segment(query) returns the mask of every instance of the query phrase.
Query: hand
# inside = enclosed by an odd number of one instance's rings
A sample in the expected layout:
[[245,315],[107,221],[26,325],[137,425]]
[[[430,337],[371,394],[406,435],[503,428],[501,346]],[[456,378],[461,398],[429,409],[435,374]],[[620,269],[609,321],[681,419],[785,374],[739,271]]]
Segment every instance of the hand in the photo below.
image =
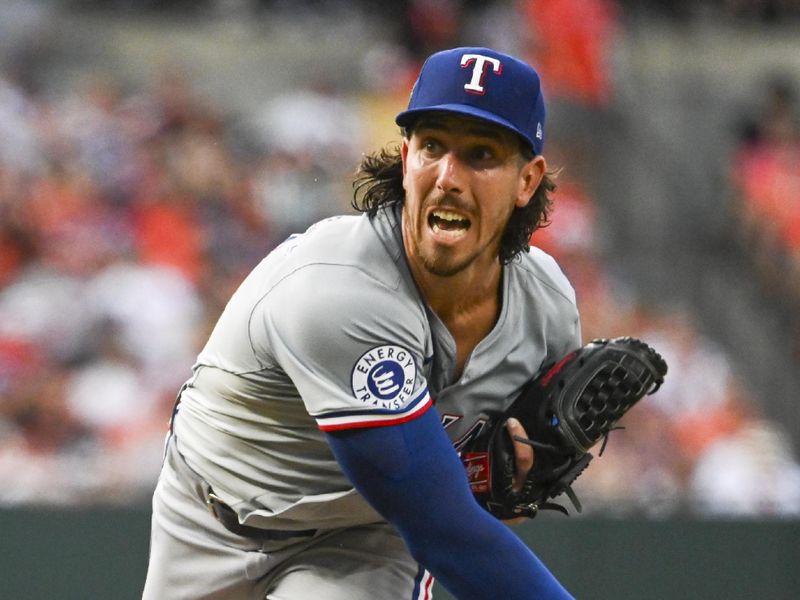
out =
[[[534,467],[535,457],[534,449],[529,445],[514,440],[513,444],[515,455],[516,472],[513,478],[512,488],[517,492],[521,491],[529,471]],[[513,441],[516,435],[527,439],[527,434],[524,428],[516,418],[509,418],[506,423],[506,428]],[[520,524],[529,520],[527,517],[518,517],[504,520],[505,523],[512,525]]]

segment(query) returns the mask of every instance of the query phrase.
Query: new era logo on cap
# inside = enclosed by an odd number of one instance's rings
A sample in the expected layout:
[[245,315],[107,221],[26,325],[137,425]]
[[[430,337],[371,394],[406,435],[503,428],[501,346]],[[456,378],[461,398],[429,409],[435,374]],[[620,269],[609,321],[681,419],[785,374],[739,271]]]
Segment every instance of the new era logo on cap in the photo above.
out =
[[420,113],[431,111],[442,111],[466,115],[486,120],[512,130],[529,143],[536,154],[541,154],[543,146],[545,111],[539,76],[531,66],[516,58],[487,48],[457,48],[433,54],[426,60],[414,85],[407,110],[396,116],[396,123],[403,127],[410,125]]

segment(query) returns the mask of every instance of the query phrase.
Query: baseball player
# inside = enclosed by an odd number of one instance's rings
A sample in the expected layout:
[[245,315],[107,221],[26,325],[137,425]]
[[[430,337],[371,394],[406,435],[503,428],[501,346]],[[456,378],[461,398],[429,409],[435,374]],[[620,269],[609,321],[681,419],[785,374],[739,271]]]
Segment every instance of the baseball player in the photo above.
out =
[[[472,494],[457,450],[482,430],[487,411],[503,408],[540,367],[581,344],[574,291],[552,258],[527,244],[532,231],[546,220],[554,187],[542,155],[545,111],[538,74],[519,59],[485,48],[457,48],[433,54],[423,65],[406,110],[395,118],[404,133],[402,144],[365,157],[356,182],[355,206],[364,214],[330,218],[285,241],[256,266],[230,300],[178,397],[160,480],[154,493],[150,561],[143,597],[148,600],[189,599],[364,600],[429,599],[434,577],[457,598],[551,599],[571,597],[531,550],[504,524],[479,506]],[[522,478],[534,462],[531,449],[518,443],[517,466]]]

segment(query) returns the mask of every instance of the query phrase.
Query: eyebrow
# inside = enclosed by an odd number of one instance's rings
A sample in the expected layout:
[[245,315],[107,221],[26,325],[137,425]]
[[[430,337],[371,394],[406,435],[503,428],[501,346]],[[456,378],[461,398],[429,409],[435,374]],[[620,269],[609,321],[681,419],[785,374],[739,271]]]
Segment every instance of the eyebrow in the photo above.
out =
[[507,134],[498,127],[489,126],[485,126],[471,120],[465,120],[466,125],[463,127],[455,127],[447,122],[453,120],[430,118],[426,118],[422,117],[417,123],[414,129],[428,129],[447,132],[457,129],[462,132],[473,136],[490,138],[499,142],[509,141],[511,133]]

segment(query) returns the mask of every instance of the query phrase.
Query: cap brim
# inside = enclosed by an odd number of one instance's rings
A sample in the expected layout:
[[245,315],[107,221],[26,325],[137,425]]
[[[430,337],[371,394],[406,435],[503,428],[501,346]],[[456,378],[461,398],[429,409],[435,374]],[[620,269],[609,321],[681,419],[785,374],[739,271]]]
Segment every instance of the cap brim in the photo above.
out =
[[402,127],[406,127],[412,124],[415,119],[425,113],[436,112],[443,112],[451,114],[464,115],[484,120],[503,127],[518,135],[529,144],[531,148],[535,148],[534,141],[530,139],[510,122],[492,113],[469,105],[461,104],[442,104],[403,111],[396,116],[395,121],[398,126]]

